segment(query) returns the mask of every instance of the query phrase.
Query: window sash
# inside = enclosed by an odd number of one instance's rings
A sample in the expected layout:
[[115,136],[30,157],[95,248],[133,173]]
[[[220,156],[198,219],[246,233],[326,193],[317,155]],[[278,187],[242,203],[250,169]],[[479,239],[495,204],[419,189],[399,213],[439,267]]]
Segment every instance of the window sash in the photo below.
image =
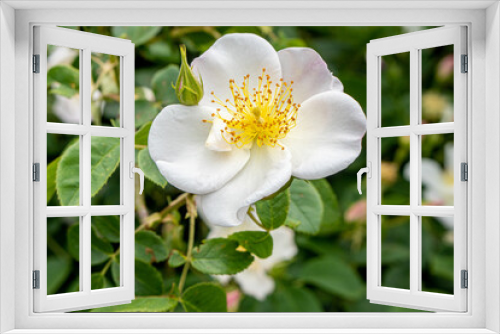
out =
[[[129,164],[135,160],[134,153],[135,136],[134,115],[134,45],[126,40],[60,28],[42,26],[35,27],[34,44],[34,54],[40,54],[40,73],[33,74],[34,86],[34,162],[40,162],[40,182],[34,183],[34,265],[33,270],[40,270],[40,288],[34,290],[34,312],[69,311],[129,302],[134,298],[134,200],[135,186],[134,181],[129,175]],[[47,45],[62,46],[80,50],[80,88],[81,124],[47,123]],[[80,292],[47,295],[47,217],[79,217],[80,223]],[[47,207],[46,188],[47,163],[46,150],[46,133],[77,135],[80,139],[80,206]],[[120,70],[122,83],[120,91],[121,119],[121,127],[117,128],[91,125],[90,113],[91,61],[91,51],[119,56],[121,60]],[[120,287],[95,290],[91,290],[91,216],[120,215],[121,219],[120,252]],[[120,177],[121,205],[91,206],[91,136],[117,137],[121,141],[120,164]]]
[[[467,76],[461,73],[461,54],[467,54],[467,47],[465,42],[466,27],[451,26],[395,36],[372,41],[368,44],[367,51],[368,78],[367,123],[367,161],[372,167],[372,177],[367,180],[367,297],[371,302],[410,308],[435,311],[467,311],[467,290],[461,288],[460,272],[467,269],[467,243],[466,239],[467,197],[467,182],[460,182],[460,162],[467,162],[467,125],[466,121],[467,97]],[[437,47],[446,45],[454,45],[454,123],[420,124],[421,79],[420,74],[420,50]],[[454,216],[454,295],[448,295],[421,291],[421,253],[420,216]],[[420,136],[426,134],[454,133],[454,207],[432,207],[420,205],[421,183],[421,165]],[[406,215],[410,217],[410,290],[383,287],[381,281],[381,215]],[[410,51],[410,126],[381,127],[381,56]],[[410,206],[381,205],[380,165],[381,161],[381,137],[410,136]]]

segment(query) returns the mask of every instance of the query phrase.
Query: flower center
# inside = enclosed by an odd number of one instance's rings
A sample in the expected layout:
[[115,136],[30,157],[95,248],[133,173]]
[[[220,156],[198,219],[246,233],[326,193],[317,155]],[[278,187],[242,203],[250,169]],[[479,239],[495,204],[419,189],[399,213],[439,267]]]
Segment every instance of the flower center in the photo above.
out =
[[295,127],[300,104],[293,103],[292,88],[293,81],[288,84],[281,79],[278,83],[273,84],[264,67],[262,75],[258,77],[258,86],[251,91],[249,87],[249,73],[245,76],[240,87],[233,79],[229,79],[229,87],[231,91],[233,100],[228,99],[224,102],[215,96],[214,92],[210,93],[215,97],[212,101],[222,106],[227,112],[222,113],[220,108],[212,116],[221,119],[225,124],[225,128],[220,130],[223,139],[228,143],[240,148],[255,141],[259,147],[266,145],[273,147],[278,146],[285,149],[277,140],[285,138],[289,131]]

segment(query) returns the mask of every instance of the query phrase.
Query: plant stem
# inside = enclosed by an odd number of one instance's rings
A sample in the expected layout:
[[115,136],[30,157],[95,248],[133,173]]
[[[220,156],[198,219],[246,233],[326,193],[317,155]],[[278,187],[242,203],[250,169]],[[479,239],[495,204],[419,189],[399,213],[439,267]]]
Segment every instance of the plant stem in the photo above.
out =
[[147,221],[147,217],[149,216],[149,212],[146,205],[144,198],[144,196],[139,195],[140,181],[136,176],[135,181],[135,189],[136,187],[135,200],[136,212],[139,219],[140,219],[141,225],[146,225]]
[[263,229],[267,231],[270,231],[265,227],[263,226],[253,214],[251,211],[251,209],[250,208],[247,212],[247,214],[251,219],[252,221]]
[[189,194],[185,193],[184,193],[179,196],[160,212],[158,218],[158,213],[154,213],[148,216],[143,220],[141,218],[141,225],[140,225],[136,228],[135,232],[137,232],[147,227],[152,223],[158,220],[159,219],[161,220],[167,216],[168,214],[177,209],[186,203],[186,200]]
[[182,271],[181,276],[179,283],[179,293],[182,294],[186,279],[190,266],[193,246],[194,242],[195,232],[195,222],[197,214],[196,209],[196,205],[193,200],[192,196],[187,198],[186,204],[190,220],[189,227],[189,235],[187,252],[186,257],[186,262],[184,266]]

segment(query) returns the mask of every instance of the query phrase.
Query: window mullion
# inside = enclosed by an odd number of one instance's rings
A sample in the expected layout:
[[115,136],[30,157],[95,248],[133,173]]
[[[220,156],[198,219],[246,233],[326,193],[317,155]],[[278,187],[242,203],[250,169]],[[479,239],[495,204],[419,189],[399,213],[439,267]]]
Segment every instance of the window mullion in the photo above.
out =
[[81,205],[85,208],[86,212],[82,219],[80,248],[83,253],[82,260],[80,263],[83,280],[83,291],[87,293],[91,292],[91,217],[90,213],[91,197],[91,134],[90,130],[91,122],[91,50],[85,47],[82,51],[81,82],[80,91],[82,111],[81,117],[83,126],[88,129],[82,137],[81,144],[80,170],[81,168],[81,188],[82,190]]
[[[414,293],[419,290],[420,282],[420,251],[419,228],[419,218],[412,210],[419,205],[419,166],[420,160],[419,137],[413,130],[410,134],[410,206],[411,210],[410,217],[410,291]],[[410,52],[410,126],[412,129],[417,126],[419,122],[420,80],[420,71],[419,50],[414,48]]]

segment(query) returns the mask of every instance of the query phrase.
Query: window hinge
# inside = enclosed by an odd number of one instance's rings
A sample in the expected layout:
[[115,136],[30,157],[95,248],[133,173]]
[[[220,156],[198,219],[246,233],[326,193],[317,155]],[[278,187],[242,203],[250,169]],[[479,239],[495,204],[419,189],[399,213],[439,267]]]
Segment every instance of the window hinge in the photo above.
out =
[[34,270],[32,275],[33,285],[32,284],[33,289],[40,289],[40,271],[38,270]]
[[34,163],[32,173],[33,173],[32,178],[34,182],[39,182],[40,180],[40,164],[38,163]]
[[38,54],[34,54],[33,57],[33,73],[40,73],[40,55]]
[[468,164],[466,163],[461,163],[461,181],[468,181]]
[[466,270],[461,270],[461,288],[463,289],[467,289],[468,287],[468,271]]
[[468,73],[468,56],[464,54],[462,55],[461,56],[461,73]]

